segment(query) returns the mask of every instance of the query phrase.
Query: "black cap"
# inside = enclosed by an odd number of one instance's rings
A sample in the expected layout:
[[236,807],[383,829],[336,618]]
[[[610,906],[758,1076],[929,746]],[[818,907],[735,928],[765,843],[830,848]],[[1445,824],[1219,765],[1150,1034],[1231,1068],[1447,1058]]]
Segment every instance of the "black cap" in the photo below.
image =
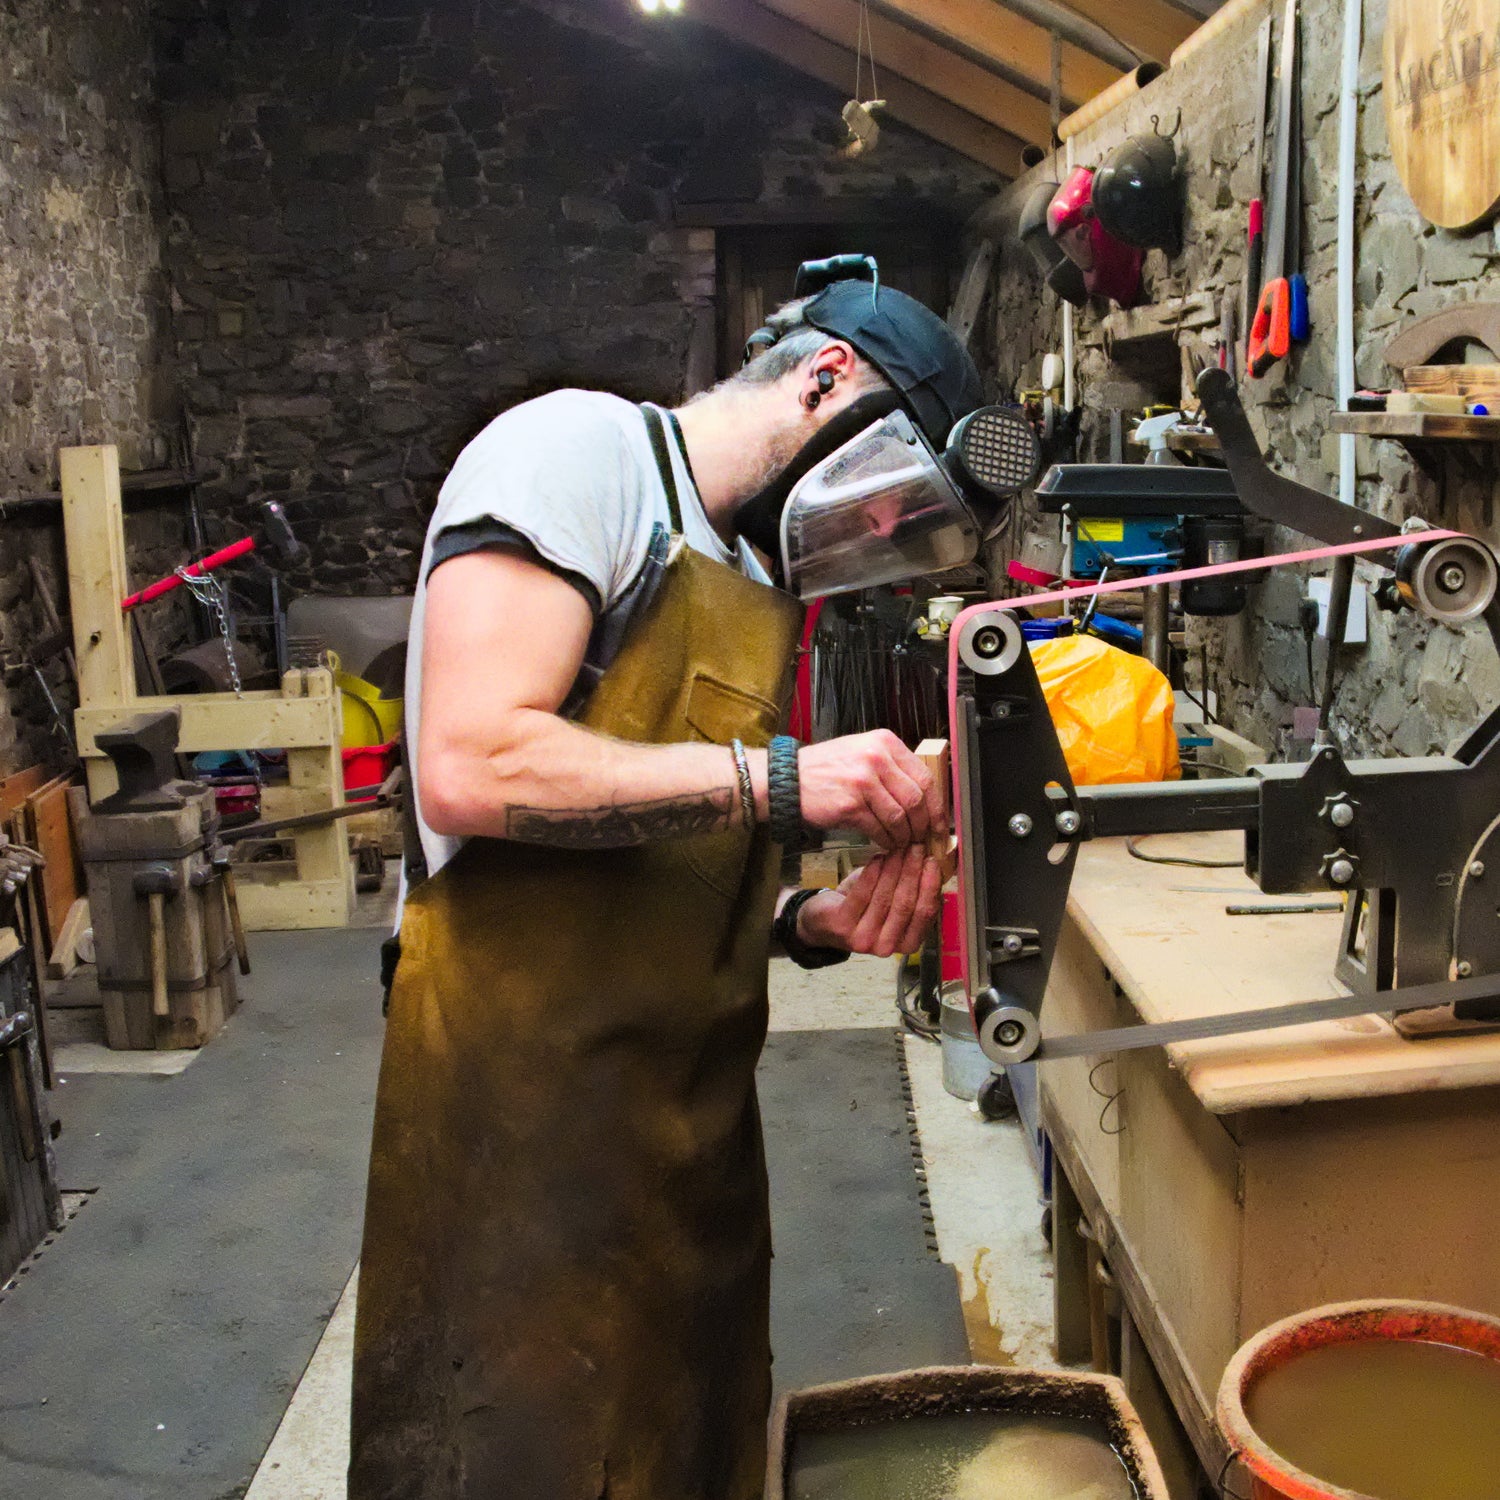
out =
[[984,402],[980,376],[965,346],[943,320],[917,300],[896,290],[876,286],[865,280],[841,280],[810,299],[803,312],[808,325],[847,342],[888,380],[935,449],[941,452],[955,423]]

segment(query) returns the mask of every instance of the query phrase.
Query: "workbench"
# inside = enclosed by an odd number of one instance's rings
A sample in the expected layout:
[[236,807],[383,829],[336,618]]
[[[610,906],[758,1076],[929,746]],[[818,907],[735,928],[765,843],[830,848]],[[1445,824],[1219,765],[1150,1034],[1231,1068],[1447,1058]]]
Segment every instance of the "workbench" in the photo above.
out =
[[[1038,1066],[1041,1122],[1051,1150],[1058,1356],[1069,1362],[1117,1363],[1144,1415],[1172,1407],[1181,1426],[1156,1442],[1181,1448],[1174,1494],[1192,1495],[1191,1457],[1216,1477],[1227,1455],[1211,1417],[1222,1369],[1242,1342],[1282,1316],[1319,1304],[1380,1296],[1434,1299],[1500,1315],[1500,1238],[1493,1226],[1500,1171],[1500,1034],[1407,1041],[1380,1015]],[[1043,1012],[1043,1036],[1253,1008],[1342,993],[1332,974],[1343,919],[1337,914],[1228,916],[1229,903],[1271,903],[1241,871],[1146,864],[1129,856],[1123,840],[1105,840],[1081,850]],[[1148,853],[1239,859],[1243,836],[1223,832],[1153,838]],[[1119,1336],[1101,1340],[1101,1283],[1118,1299]]]

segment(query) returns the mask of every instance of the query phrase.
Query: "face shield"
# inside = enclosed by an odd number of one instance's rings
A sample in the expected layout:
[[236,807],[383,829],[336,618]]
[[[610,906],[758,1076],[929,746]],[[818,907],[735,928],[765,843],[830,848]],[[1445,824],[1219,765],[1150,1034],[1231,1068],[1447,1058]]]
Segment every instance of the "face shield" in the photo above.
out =
[[[906,413],[898,408],[880,417],[808,471],[792,489],[780,517],[780,552],[785,588],[805,600],[897,582],[954,568],[972,561],[1003,500],[1035,477],[1037,449],[1025,419],[997,407],[970,414],[957,426],[943,456],[936,455]],[[997,463],[1002,435],[1017,456]]]

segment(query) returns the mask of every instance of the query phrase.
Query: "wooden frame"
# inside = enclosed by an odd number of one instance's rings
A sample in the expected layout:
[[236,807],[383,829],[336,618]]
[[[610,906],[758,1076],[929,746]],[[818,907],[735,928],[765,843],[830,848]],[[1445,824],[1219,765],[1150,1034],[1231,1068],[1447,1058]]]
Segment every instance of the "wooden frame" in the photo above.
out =
[[[331,674],[324,670],[288,673],[279,691],[146,697],[137,692],[129,632],[119,603],[129,591],[117,449],[104,445],[60,450],[63,511],[80,705],[74,719],[91,801],[110,794],[117,786],[113,765],[97,748],[96,736],[136,713],[175,708],[181,713],[180,749],[187,755],[209,750],[286,749],[289,767],[289,786],[266,791],[266,807],[271,816],[340,806],[344,792],[341,749],[342,704]],[[241,880],[238,887],[243,923],[252,930],[346,926],[353,908],[353,872],[346,830],[334,823],[295,834],[296,879],[277,881]]]

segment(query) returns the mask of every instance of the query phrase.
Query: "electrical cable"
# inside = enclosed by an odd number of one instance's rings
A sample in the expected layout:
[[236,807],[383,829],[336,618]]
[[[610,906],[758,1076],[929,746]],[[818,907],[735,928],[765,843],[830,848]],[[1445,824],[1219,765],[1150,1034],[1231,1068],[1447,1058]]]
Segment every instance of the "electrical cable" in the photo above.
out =
[[906,1029],[925,1040],[935,1042],[940,1041],[940,1027],[928,1020],[925,1016],[908,1005],[908,998],[920,988],[920,969],[917,970],[918,982],[907,983],[907,964],[903,961],[897,967],[897,1008]]
[[[1104,1067],[1116,1062],[1115,1058],[1110,1057],[1099,1060],[1090,1070],[1088,1080],[1091,1090],[1105,1101],[1099,1116],[1098,1129],[1107,1136],[1118,1136],[1124,1133],[1124,1126],[1122,1122],[1118,1123],[1114,1129],[1107,1128],[1105,1121],[1111,1108],[1116,1106],[1124,1091],[1122,1087],[1110,1092],[1100,1086],[1096,1081],[1096,1074]],[[1119,1117],[1117,1109],[1117,1122]]]
[[1131,857],[1152,864],[1198,868],[1240,868],[1244,864],[1242,859],[1214,860],[1185,856],[1154,855],[1143,852],[1139,846],[1146,837],[1168,836],[1147,834],[1127,837],[1124,844]]

